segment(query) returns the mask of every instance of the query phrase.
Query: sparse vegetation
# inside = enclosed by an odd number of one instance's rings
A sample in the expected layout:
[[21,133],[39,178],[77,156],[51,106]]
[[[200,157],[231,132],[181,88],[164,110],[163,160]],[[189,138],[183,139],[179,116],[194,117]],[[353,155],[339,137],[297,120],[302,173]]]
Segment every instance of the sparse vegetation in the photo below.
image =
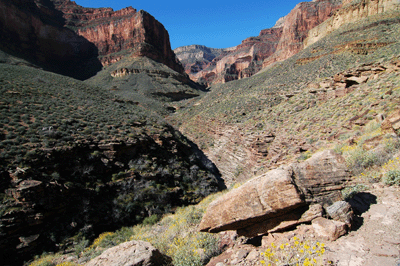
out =
[[383,178],[383,182],[387,185],[400,185],[400,169],[395,169],[397,170],[390,170],[387,172],[386,173]]
[[317,241],[312,241],[312,242],[308,240],[302,241],[297,237],[293,237],[289,242],[278,245],[271,243],[271,247],[267,248],[265,252],[261,253],[261,255],[264,258],[260,261],[261,265],[273,266],[286,265],[301,265],[308,266],[327,265],[322,261],[321,257],[326,251],[325,244]]
[[346,187],[346,188],[342,190],[342,196],[344,200],[350,200],[355,195],[358,193],[362,192],[366,190],[368,190],[368,188],[366,185],[362,184],[355,184],[357,185]]

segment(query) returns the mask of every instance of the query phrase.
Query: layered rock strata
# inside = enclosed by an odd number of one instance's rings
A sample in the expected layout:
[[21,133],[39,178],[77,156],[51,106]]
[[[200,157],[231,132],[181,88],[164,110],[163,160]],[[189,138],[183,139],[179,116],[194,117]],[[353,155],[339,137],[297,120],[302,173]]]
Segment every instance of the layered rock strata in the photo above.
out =
[[397,0],[367,0],[357,1],[357,3],[351,3],[354,1],[346,0],[348,1],[343,1],[344,7],[337,12],[330,18],[319,25],[310,30],[308,37],[304,41],[304,47],[307,47],[321,39],[340,27],[345,24],[349,23],[353,23],[361,19],[374,15],[379,14],[390,11],[400,10],[400,2]]
[[142,10],[138,11],[131,7],[116,11],[110,8],[84,8],[69,0],[53,0],[56,8],[61,11],[68,27],[72,28],[79,35],[83,37],[95,45],[99,51],[99,58],[103,65],[108,65],[114,63],[127,55],[135,57],[145,56],[168,66],[172,69],[180,73],[184,72],[182,66],[176,58],[174,53],[171,49],[168,32],[161,23],[148,13]]

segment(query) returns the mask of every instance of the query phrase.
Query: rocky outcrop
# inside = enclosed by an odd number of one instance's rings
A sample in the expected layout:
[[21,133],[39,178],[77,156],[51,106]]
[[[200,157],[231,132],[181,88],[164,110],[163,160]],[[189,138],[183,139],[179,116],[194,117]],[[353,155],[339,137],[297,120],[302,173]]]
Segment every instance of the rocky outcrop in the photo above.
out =
[[[234,49],[214,58],[211,62],[206,65],[202,63],[197,64],[189,63],[185,60],[182,62],[193,80],[209,85],[216,83],[223,83],[252,76],[263,68],[277,61],[284,60],[297,53],[303,48],[303,41],[307,37],[308,31],[330,17],[334,11],[338,9],[341,5],[341,1],[333,0],[318,0],[320,1],[304,2],[299,4],[286,16],[278,20],[276,24],[273,28],[262,30],[258,37],[251,37],[246,39]],[[186,48],[176,48],[179,49],[188,49]]]
[[400,126],[400,109],[397,109],[386,117],[381,126],[382,130],[382,131],[395,134],[400,135],[400,130],[399,132]]
[[67,26],[73,29],[78,34],[94,44],[98,48],[99,54],[99,58],[103,65],[108,65],[114,63],[127,55],[135,57],[145,56],[162,63],[168,66],[172,69],[180,73],[184,72],[183,67],[176,58],[174,53],[171,49],[169,35],[164,26],[148,13],[142,10],[137,12],[135,8],[129,7],[118,11],[114,11],[110,8],[103,8],[99,9],[82,7],[71,1],[67,0],[54,0],[53,2],[58,10],[62,12]]
[[339,10],[330,18],[316,27],[310,30],[308,37],[304,41],[304,47],[307,47],[321,39],[329,34],[335,30],[348,23],[353,23],[364,18],[389,11],[400,10],[400,5],[399,1],[395,0],[372,0],[352,1],[348,0],[343,3],[344,7]]
[[343,157],[329,150],[316,154],[305,162],[282,167],[250,180],[240,187],[229,192],[210,204],[199,226],[199,231],[216,232],[228,230],[236,230],[239,234],[251,237],[277,231],[288,228],[303,222],[309,222],[322,215],[322,206],[326,208],[333,203],[342,199],[340,191],[350,179],[350,174],[345,164]]
[[40,0],[17,1],[5,0],[0,2],[0,34],[2,37],[0,41],[0,49],[5,51],[18,57],[22,57],[35,64],[52,71],[77,78],[84,79],[92,75],[100,69],[102,65],[97,61],[98,49],[91,42],[69,29],[64,27],[64,21],[61,15],[54,7],[50,1]]
[[147,242],[134,240],[135,241],[126,242],[112,248],[108,249],[99,256],[89,261],[85,266],[123,266],[127,265],[134,266],[157,266],[170,265],[173,260],[169,257],[160,253],[160,251]]

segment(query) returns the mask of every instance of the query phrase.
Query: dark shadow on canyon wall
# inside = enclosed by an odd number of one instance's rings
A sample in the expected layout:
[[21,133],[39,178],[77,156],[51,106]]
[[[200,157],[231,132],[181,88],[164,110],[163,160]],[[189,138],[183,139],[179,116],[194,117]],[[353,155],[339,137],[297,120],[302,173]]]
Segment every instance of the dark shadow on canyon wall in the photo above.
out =
[[30,63],[46,70],[78,79],[83,80],[95,75],[103,67],[98,58],[98,50],[96,46],[70,29],[65,27],[65,22],[62,12],[56,10],[52,1],[48,0],[3,0],[0,4],[0,13],[5,15],[0,16],[0,49],[10,55],[26,60]]

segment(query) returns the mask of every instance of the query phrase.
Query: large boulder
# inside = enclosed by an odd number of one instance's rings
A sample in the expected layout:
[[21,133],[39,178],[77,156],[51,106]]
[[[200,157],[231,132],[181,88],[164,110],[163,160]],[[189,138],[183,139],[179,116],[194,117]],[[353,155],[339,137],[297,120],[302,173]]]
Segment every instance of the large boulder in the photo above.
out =
[[[212,203],[210,205],[199,226],[200,231],[217,232],[228,230],[236,230],[248,227],[266,220],[279,217],[306,204],[301,193],[297,188],[293,181],[291,171],[284,169],[275,169],[248,181],[240,187],[229,192]],[[277,224],[271,224],[271,228]]]
[[112,248],[108,249],[103,253],[99,256],[89,261],[86,266],[142,266],[156,266],[169,265],[173,260],[169,257],[160,253],[157,249],[147,242],[134,240],[132,241],[126,242]]
[[285,229],[306,222],[310,222],[314,219],[322,216],[322,206],[325,208],[342,199],[340,191],[350,179],[350,173],[345,164],[344,158],[333,151],[327,150],[316,154],[306,161],[282,167],[268,172],[252,179],[240,187],[227,193],[210,204],[199,226],[199,230],[212,233],[229,230],[237,230],[238,234],[251,237]]
[[342,200],[341,191],[350,179],[351,175],[343,157],[332,150],[325,150],[315,154],[307,160],[301,163],[291,165],[290,167],[293,171],[293,177],[294,181],[300,190],[304,193],[306,202],[309,203],[318,203],[325,207],[333,204],[334,202]]

